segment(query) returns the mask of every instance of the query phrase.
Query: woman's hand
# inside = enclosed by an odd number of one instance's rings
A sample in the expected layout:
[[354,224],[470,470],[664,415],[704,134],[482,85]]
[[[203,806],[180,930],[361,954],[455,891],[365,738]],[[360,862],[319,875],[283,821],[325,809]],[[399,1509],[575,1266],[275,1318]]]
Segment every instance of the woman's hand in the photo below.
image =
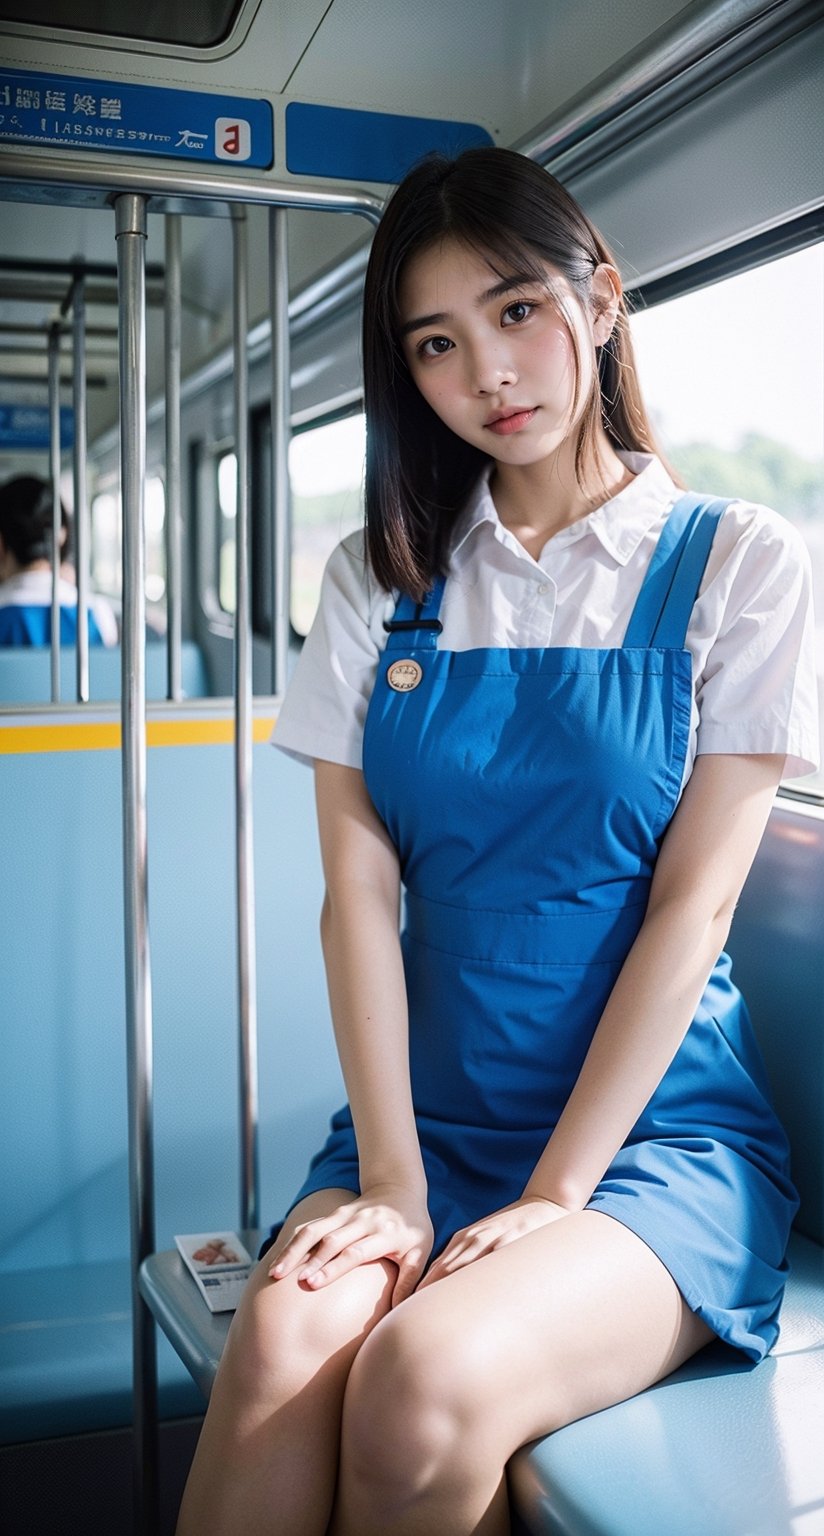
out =
[[532,1231],[571,1214],[566,1208],[540,1196],[524,1195],[518,1200],[457,1232],[419,1285],[418,1290],[438,1281],[491,1252],[513,1242]]
[[396,1306],[414,1291],[432,1248],[433,1230],[424,1198],[403,1186],[385,1185],[371,1188],[352,1201],[337,1207],[329,1216],[309,1222],[299,1227],[268,1273],[276,1281],[296,1272],[298,1281],[313,1290],[320,1289],[361,1265],[385,1258],[397,1265],[398,1275],[392,1298],[392,1307]]

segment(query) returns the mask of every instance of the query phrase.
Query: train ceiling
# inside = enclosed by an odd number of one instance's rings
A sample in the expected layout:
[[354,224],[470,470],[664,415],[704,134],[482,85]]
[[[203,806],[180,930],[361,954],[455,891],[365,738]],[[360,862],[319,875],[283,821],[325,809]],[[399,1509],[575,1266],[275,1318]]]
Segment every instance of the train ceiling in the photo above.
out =
[[[0,18],[26,15],[26,22],[0,19],[0,68],[11,65],[120,79],[211,88],[429,117],[442,116],[480,122],[503,144],[515,143],[678,13],[696,8],[669,0],[510,0],[330,0],[244,0],[228,38],[206,48],[61,30],[56,52],[55,11],[67,22],[89,8],[86,0],[41,7],[52,23],[37,27],[32,6],[1,0]],[[59,317],[71,277],[37,263],[92,263],[100,270],[89,292],[89,439],[117,417],[113,284],[101,271],[115,260],[113,217],[109,210],[5,202],[0,219],[0,400],[21,391],[39,399],[45,370],[45,332]],[[230,233],[226,219],[188,217],[184,222],[184,368],[192,367],[225,344],[229,326],[228,283]],[[367,225],[327,214],[293,213],[289,216],[291,286],[294,291],[368,237]],[[265,211],[251,209],[252,319],[266,312]],[[158,305],[163,281],[150,288],[149,347],[151,391],[162,378],[162,320]],[[151,217],[147,260],[159,270],[163,261],[162,219]],[[141,30],[147,31],[158,5],[141,6]]]

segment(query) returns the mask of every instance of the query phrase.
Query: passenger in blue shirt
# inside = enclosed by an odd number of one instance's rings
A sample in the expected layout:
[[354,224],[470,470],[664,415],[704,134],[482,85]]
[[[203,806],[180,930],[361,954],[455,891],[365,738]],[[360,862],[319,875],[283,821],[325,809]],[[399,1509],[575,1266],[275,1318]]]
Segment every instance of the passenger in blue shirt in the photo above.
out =
[[[52,524],[52,486],[37,476],[24,475],[15,477],[0,488],[0,647],[43,647],[51,644],[52,569],[51,560]],[[59,585],[60,621],[60,645],[73,645],[77,635],[77,588],[62,564]],[[96,597],[88,610],[89,645],[117,644],[117,626],[112,609]],[[68,516],[61,504],[61,562],[65,557],[69,534]]]

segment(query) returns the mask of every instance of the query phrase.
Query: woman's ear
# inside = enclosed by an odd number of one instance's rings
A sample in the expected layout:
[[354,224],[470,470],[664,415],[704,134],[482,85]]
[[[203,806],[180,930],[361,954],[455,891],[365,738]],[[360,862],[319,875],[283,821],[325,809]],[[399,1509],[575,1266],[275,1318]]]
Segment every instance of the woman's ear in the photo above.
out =
[[623,290],[620,275],[613,265],[601,262],[594,270],[592,280],[593,334],[593,341],[596,346],[604,345],[609,339],[614,327]]

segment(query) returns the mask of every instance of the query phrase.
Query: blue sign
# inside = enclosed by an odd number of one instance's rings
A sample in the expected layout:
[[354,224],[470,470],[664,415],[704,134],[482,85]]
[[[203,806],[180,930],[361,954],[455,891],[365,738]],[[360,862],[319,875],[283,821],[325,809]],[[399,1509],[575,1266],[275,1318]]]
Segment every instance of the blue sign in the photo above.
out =
[[292,102],[286,108],[286,161],[289,172],[356,181],[399,182],[414,163],[435,150],[452,157],[468,147],[493,144],[493,139],[487,130],[475,124]]
[[[48,407],[42,406],[0,404],[0,449],[48,449],[50,445],[50,413]],[[60,406],[60,445],[63,450],[72,448],[74,441],[74,412],[72,407]]]
[[272,165],[274,154],[273,109],[268,101],[168,88],[5,69],[0,69],[0,141],[167,157],[213,163],[230,163],[265,168]]

